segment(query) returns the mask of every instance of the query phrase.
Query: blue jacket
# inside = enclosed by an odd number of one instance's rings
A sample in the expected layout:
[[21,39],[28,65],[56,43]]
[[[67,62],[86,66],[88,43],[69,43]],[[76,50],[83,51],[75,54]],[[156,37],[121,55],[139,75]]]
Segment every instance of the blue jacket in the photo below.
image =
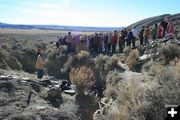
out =
[[127,41],[131,41],[134,37],[132,32],[130,32],[132,31],[128,32],[127,39]]

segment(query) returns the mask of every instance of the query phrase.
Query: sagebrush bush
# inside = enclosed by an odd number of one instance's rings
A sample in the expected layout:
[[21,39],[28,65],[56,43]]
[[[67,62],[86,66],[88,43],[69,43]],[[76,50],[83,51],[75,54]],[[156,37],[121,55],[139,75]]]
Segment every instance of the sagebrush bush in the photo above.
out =
[[22,66],[19,61],[18,61],[16,57],[10,55],[6,60],[9,67],[14,70],[21,70]]
[[111,71],[107,74],[106,79],[106,90],[104,92],[105,96],[107,96],[109,98],[113,98],[113,99],[117,98],[117,97],[119,93],[118,91],[119,89],[117,86],[117,85],[120,81],[121,79],[121,75],[120,77],[119,73]]
[[22,49],[23,45],[22,44],[18,44],[16,43],[11,46],[11,50],[18,50]]
[[47,71],[49,75],[54,76],[58,78],[63,78],[67,76],[61,72],[61,68],[62,69],[64,64],[66,63],[68,58],[66,48],[67,47],[63,46],[61,47],[60,48],[60,49],[53,48],[49,48],[47,53],[47,51],[46,50],[47,57],[47,61],[48,61],[46,65]]
[[173,69],[176,74],[176,76],[179,80],[180,78],[180,73],[179,75],[180,71],[180,59],[177,61],[176,62],[174,65],[174,68]]
[[111,58],[107,60],[105,65],[105,69],[110,71],[111,70],[112,70],[117,67],[119,66],[117,66],[119,59],[116,55],[111,56],[113,57],[109,57]]
[[96,79],[95,76],[95,75],[92,69],[86,66],[81,66],[83,67],[76,68],[72,68],[70,74],[69,73],[69,78],[71,82],[72,83],[76,85],[77,89],[79,92],[83,92],[84,90],[88,91],[88,92],[92,90],[92,88],[95,84]]
[[8,65],[6,61],[7,56],[7,52],[3,50],[0,49],[0,69],[7,69],[8,67]]
[[159,64],[161,63],[153,62],[151,66],[150,67],[148,72],[150,76],[154,77],[158,75],[161,71],[163,69],[163,65]]
[[160,56],[165,59],[166,62],[168,63],[176,58],[179,58],[180,56],[180,47],[176,45],[172,44],[167,44],[169,45],[165,45],[160,48],[159,51]]
[[34,45],[36,48],[40,48],[44,50],[46,49],[47,45],[47,43],[43,41],[38,42],[34,43]]
[[96,57],[94,61],[95,63],[96,68],[99,70],[100,75],[104,78],[105,78],[109,71],[113,71],[115,68],[119,68],[118,64],[119,58],[115,55],[111,56],[113,57],[108,57],[110,56],[100,54],[100,55]]
[[6,52],[5,51],[0,49],[0,60],[4,59],[6,56]]
[[77,55],[78,60],[84,61],[88,59],[90,57],[90,53],[87,51],[81,50]]
[[5,43],[1,45],[1,49],[5,49],[3,50],[8,49],[8,44]]
[[136,50],[133,50],[131,51],[126,59],[125,63],[128,65],[131,70],[135,68],[137,64],[139,56],[139,51],[135,49]]
[[22,69],[27,72],[30,73],[34,73],[36,69],[35,67],[36,57],[36,51],[33,47],[29,46],[30,47],[25,47],[21,50],[20,51],[18,50],[19,51],[14,51],[12,54],[15,56],[22,66]]
[[122,81],[121,75],[117,72],[111,71],[107,74],[106,79],[106,83],[107,85],[110,84],[114,86],[116,86],[118,82],[119,83],[121,79]]
[[96,67],[103,70],[105,66],[106,62],[111,58],[109,56],[100,54],[101,55],[98,55],[95,59],[95,61]]
[[109,71],[109,70],[106,69],[106,65],[107,61],[111,58],[109,56],[100,54],[100,55],[97,56],[94,61],[95,65],[96,68],[101,76],[101,77],[105,78]]
[[63,68],[61,68],[61,72],[64,73],[68,72],[68,70],[72,68],[73,67],[74,67],[75,62],[75,58],[73,56],[69,55],[68,58],[67,62],[63,65]]

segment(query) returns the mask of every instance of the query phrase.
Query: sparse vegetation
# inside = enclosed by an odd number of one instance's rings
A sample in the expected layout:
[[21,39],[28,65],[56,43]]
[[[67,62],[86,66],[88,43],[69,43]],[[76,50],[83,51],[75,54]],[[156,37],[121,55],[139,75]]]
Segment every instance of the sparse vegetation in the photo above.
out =
[[154,62],[153,63],[150,68],[148,72],[150,76],[154,77],[158,75],[161,71],[163,69],[163,65],[159,64],[161,63]]
[[116,55],[112,55],[114,56],[110,57],[110,59],[106,61],[105,66],[105,70],[109,70],[109,71],[113,70],[113,69],[118,67],[118,64],[117,66],[119,59]]
[[129,67],[131,70],[136,68],[134,67],[138,67],[135,65],[137,65],[139,56],[139,51],[137,50],[131,50],[133,51],[129,53],[128,57],[127,57],[125,62]]
[[173,44],[170,44],[162,46],[159,50],[159,55],[160,53],[161,57],[163,57],[166,62],[168,63],[176,58],[179,58],[180,56],[180,50],[179,46]]
[[16,57],[12,56],[9,56],[7,59],[7,63],[10,68],[14,70],[21,70],[22,66],[19,61],[18,61]]
[[119,68],[118,64],[117,66],[119,59],[116,55],[111,56],[113,57],[108,57],[110,56],[100,54],[100,55],[96,57],[95,61],[96,69],[98,69],[99,72],[103,79],[105,78],[109,71],[113,71],[115,68]]
[[85,61],[90,57],[90,55],[88,51],[85,51],[81,50],[77,55],[78,60]]

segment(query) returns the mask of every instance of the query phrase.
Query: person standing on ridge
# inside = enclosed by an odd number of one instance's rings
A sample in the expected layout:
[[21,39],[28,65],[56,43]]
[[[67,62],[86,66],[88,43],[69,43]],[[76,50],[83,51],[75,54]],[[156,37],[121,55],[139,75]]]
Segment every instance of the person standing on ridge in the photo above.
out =
[[122,53],[125,46],[124,43],[123,32],[125,31],[121,30],[121,32],[119,36],[119,52]]
[[142,26],[138,36],[139,36],[140,42],[140,46],[144,45],[143,44],[144,38],[143,33],[144,35],[144,26]]
[[153,41],[156,41],[157,37],[157,33],[158,27],[157,23],[155,23],[152,28],[151,33],[151,37]]
[[95,54],[97,55],[99,53],[98,51],[99,45],[98,47],[99,43],[99,40],[98,42],[99,38],[98,33],[95,33],[93,45],[94,45],[94,48],[93,49]]
[[134,39],[133,33],[132,33],[131,29],[128,29],[128,32],[126,40],[127,44],[127,46],[131,47],[129,46],[131,46],[132,39]]
[[103,37],[102,33],[100,33],[99,36],[98,45],[99,43],[98,47],[99,45],[99,50],[98,50],[100,54],[102,53],[103,45],[104,38]]
[[107,53],[108,51],[108,34],[107,32],[104,36],[104,52]]
[[145,45],[148,44],[149,44],[150,31],[149,26],[147,25],[144,32],[144,41]]
[[[128,32],[127,31],[125,27],[123,30],[122,37],[122,41],[125,48],[125,44]],[[124,49],[124,48],[123,47],[123,49]]]
[[59,39],[61,38],[57,37],[56,42],[56,48],[59,49],[60,44]]
[[163,28],[161,24],[159,22],[158,27],[157,33],[158,39],[163,38]]
[[167,30],[167,34],[169,38],[172,38],[173,36],[174,29],[173,22],[170,20],[166,21],[168,22]]
[[116,30],[115,29],[114,34],[112,38],[112,53],[115,53],[116,51],[116,46],[118,39],[118,35]]
[[134,36],[132,40],[132,45],[134,49],[136,47],[136,43],[135,45],[136,41],[137,37],[138,39],[138,29],[134,26],[132,30],[133,36]]
[[111,31],[108,35],[108,53],[110,53],[111,49],[112,38],[112,34]]
[[162,25],[163,29],[163,37],[165,37],[166,29],[167,31],[168,21],[167,23],[168,19],[168,18],[164,18],[164,19],[160,24]]
[[72,42],[73,36],[72,38],[71,32],[68,32],[68,34],[66,40],[68,48],[68,52],[72,52]]

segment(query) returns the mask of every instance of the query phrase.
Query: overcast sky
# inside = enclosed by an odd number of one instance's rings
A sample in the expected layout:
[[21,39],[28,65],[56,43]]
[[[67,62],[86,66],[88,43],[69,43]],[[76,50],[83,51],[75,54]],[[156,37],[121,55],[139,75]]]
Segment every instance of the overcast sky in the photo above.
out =
[[109,27],[117,27],[126,26],[133,23],[145,18],[163,14],[173,14],[180,13],[180,0],[0,0],[0,22],[18,24],[39,24],[62,25],[86,26]]

